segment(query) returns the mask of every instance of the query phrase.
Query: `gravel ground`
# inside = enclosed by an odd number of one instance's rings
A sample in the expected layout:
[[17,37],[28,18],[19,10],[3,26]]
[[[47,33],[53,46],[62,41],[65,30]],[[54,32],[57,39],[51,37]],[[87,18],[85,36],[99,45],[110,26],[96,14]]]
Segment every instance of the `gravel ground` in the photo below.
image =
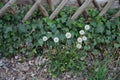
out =
[[15,57],[10,59],[6,58],[4,58],[0,59],[0,80],[85,80],[82,76],[81,72],[79,77],[78,75],[77,77],[70,72],[66,73],[65,72],[62,76],[61,74],[61,77],[57,78],[56,79],[52,78],[51,74],[47,72],[47,66],[45,65],[44,67],[40,67],[41,64],[46,64],[44,63],[48,62],[48,60],[39,56],[32,59],[29,59],[29,60],[26,58],[20,55],[16,56]]
[[[47,64],[49,61],[49,60],[41,56],[39,56],[29,59],[25,57],[22,55],[18,55],[10,59],[2,57],[4,58],[0,59],[0,80],[88,80],[84,78],[82,73],[81,72],[77,73],[77,76],[76,73],[70,72],[63,73],[63,74],[56,78],[52,78],[52,75],[51,74],[47,72],[48,70],[48,68]],[[109,71],[109,75],[108,73],[107,77],[111,77],[115,75],[120,75],[120,66],[116,67],[115,68],[115,64],[114,66],[115,62],[112,62],[112,63],[108,65]],[[118,76],[116,80],[120,80],[120,76]],[[90,63],[92,62],[88,59],[89,60],[86,60],[91,62],[87,62]],[[43,65],[45,66],[40,66]]]

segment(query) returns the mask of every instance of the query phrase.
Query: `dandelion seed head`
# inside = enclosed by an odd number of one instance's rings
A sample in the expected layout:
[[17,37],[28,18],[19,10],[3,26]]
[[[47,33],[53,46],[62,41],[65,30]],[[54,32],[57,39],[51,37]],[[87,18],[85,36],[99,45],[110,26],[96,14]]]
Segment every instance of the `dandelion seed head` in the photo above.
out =
[[54,40],[55,43],[59,42],[59,38],[57,37],[55,37]]
[[81,50],[82,46],[81,44],[77,44],[76,46],[79,50],[80,48]]
[[85,25],[85,30],[89,30],[90,28],[90,26],[89,25]]
[[77,42],[82,43],[82,41],[83,41],[81,37],[78,37],[77,40]]
[[48,40],[47,36],[43,36],[43,41],[47,41]]
[[65,34],[66,38],[69,38],[67,39],[71,38],[71,33],[69,32],[68,32]]
[[87,39],[86,35],[85,37],[84,35],[82,38],[83,41],[86,41]]
[[85,32],[84,30],[80,30],[79,32],[82,36],[83,34],[84,36]]

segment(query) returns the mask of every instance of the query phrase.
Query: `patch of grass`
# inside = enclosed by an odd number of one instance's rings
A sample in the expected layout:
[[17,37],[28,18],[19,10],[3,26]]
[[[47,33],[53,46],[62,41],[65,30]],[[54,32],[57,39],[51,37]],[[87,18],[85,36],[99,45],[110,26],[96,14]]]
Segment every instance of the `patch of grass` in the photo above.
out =
[[86,56],[86,53],[78,50],[74,47],[73,47],[69,49],[63,48],[65,49],[50,50],[50,53],[48,53],[49,58],[51,63],[50,63],[49,67],[49,71],[51,74],[52,72],[54,76],[60,75],[62,73],[70,71],[76,72],[81,71],[85,69],[86,62],[84,60]]

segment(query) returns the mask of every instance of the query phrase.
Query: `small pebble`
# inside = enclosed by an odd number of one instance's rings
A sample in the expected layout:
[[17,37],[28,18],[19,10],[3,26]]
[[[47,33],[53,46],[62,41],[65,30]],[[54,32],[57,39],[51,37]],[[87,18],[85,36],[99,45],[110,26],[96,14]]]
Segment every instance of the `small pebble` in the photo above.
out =
[[1,60],[0,62],[0,67],[2,67],[3,66],[3,62]]
[[15,59],[18,59],[18,56],[15,56]]
[[67,78],[70,78],[70,75],[66,75]]
[[79,59],[84,60],[85,60],[85,57],[82,57]]
[[113,68],[114,71],[118,70],[116,69],[118,68]]
[[31,76],[34,77],[36,75],[33,73],[31,73]]
[[47,69],[44,69],[44,72],[47,72]]
[[33,62],[31,61],[29,61],[29,65],[33,65]]

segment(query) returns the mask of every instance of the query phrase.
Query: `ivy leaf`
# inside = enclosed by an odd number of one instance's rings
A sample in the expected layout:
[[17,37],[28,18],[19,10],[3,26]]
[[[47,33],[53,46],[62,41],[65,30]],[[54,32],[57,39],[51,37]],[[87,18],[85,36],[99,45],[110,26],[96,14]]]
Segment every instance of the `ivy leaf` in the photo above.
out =
[[94,27],[96,27],[98,25],[94,22],[90,22],[90,24]]
[[84,50],[89,51],[91,47],[87,45],[88,46],[84,46]]
[[94,55],[98,55],[99,53],[99,51],[95,49],[94,48],[93,53]]
[[43,24],[42,21],[39,21],[38,26],[39,29],[43,28]]
[[32,29],[36,29],[37,27],[34,23],[32,26]]
[[120,44],[116,43],[114,45],[115,48],[119,48],[120,46]]
[[7,33],[11,31],[12,31],[12,27],[7,27],[5,31],[5,33]]
[[106,25],[109,30],[111,27],[110,25],[112,24],[108,21],[107,21]]
[[103,26],[99,24],[96,29],[96,32],[99,33],[103,33],[104,31],[104,26]]
[[110,30],[106,30],[106,34],[109,35],[111,35],[111,31]]
[[30,21],[26,21],[26,24],[29,25],[30,23]]
[[26,33],[27,31],[27,29],[24,24],[19,24],[18,27],[18,31],[22,33]]
[[39,39],[38,42],[41,47],[43,44],[43,40],[41,39]]
[[65,39],[65,35],[64,34],[60,34],[59,36],[62,41],[66,40]]

